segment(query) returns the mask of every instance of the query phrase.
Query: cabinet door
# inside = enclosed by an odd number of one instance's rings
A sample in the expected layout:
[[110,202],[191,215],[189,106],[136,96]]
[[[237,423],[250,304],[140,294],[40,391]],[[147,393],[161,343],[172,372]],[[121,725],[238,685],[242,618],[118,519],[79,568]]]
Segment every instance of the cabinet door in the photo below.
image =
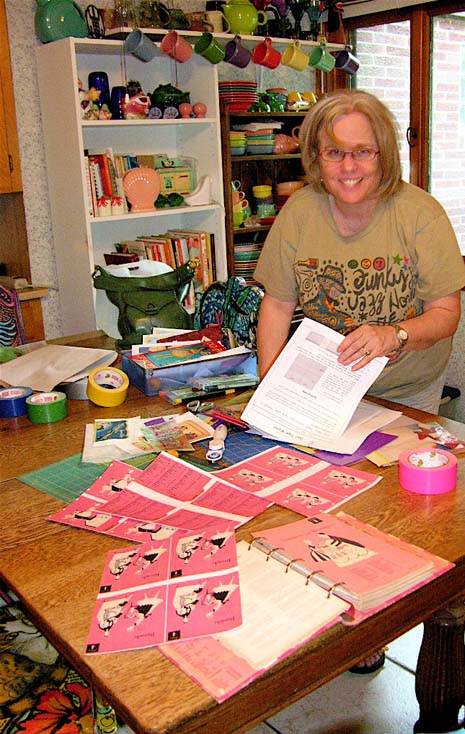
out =
[[0,193],[18,192],[22,190],[16,120],[9,48],[5,5],[4,0],[0,0]]

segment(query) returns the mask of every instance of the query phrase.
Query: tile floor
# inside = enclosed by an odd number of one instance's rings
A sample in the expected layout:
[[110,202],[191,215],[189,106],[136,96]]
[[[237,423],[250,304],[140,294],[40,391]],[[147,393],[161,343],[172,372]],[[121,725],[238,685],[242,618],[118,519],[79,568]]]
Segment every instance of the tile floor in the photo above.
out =
[[[247,734],[411,734],[419,712],[414,687],[414,675],[423,629],[421,624],[390,644],[385,665],[381,670],[369,676],[360,676],[346,673],[274,716],[250,730]],[[131,734],[125,726],[117,734]],[[221,734],[221,724],[217,733]]]

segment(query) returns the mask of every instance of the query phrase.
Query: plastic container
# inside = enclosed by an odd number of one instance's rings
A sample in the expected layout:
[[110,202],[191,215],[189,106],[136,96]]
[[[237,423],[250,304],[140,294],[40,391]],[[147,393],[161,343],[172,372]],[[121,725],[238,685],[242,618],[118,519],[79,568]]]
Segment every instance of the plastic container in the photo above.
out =
[[129,358],[128,354],[123,354],[121,368],[127,375],[131,383],[148,397],[157,396],[160,392],[169,390],[190,384],[192,379],[196,377],[214,376],[228,374],[257,374],[257,360],[249,349],[242,354],[177,365],[169,367],[150,370],[145,369]]

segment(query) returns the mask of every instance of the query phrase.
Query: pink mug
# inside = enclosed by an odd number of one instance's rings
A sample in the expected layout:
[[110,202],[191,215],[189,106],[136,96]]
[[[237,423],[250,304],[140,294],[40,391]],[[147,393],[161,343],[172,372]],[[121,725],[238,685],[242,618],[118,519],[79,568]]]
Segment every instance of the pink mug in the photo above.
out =
[[253,62],[256,64],[262,65],[272,69],[276,68],[279,64],[281,60],[281,54],[273,47],[271,38],[267,37],[254,48],[252,55]]
[[191,45],[175,30],[170,30],[161,41],[160,48],[161,51],[177,61],[181,63],[188,61],[190,59],[193,50]]

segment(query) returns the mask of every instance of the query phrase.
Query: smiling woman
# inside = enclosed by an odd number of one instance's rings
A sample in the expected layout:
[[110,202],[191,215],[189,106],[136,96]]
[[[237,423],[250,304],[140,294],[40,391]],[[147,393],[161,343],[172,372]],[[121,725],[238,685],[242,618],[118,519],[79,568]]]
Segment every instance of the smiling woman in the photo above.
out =
[[454,233],[443,208],[431,195],[402,181],[397,139],[397,126],[388,108],[375,96],[359,90],[338,90],[321,99],[307,114],[299,134],[304,168],[310,185],[294,193],[276,219],[266,241],[254,277],[265,289],[257,332],[259,367],[263,376],[287,340],[292,315],[298,301],[305,315],[331,327],[346,336],[338,349],[340,365],[357,371],[376,357],[388,357],[388,363],[370,391],[374,395],[434,412],[438,410],[453,335],[460,317],[460,290],[465,283],[465,270]]

